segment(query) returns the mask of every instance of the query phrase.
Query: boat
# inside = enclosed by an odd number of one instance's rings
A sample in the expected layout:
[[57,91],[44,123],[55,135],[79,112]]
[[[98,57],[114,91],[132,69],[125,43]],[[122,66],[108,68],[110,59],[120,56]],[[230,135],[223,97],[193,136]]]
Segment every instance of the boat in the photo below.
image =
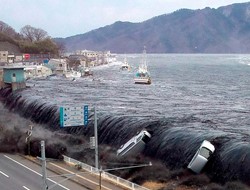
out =
[[81,77],[81,73],[72,69],[71,70],[64,73],[65,78],[68,78],[74,80],[77,78],[80,78]]
[[127,59],[125,56],[124,61],[121,67],[121,70],[129,70],[130,72],[131,66],[128,64]]
[[145,46],[143,52],[143,57],[140,65],[139,66],[134,79],[135,84],[151,84],[151,79],[150,72],[148,70],[146,56],[146,51]]
[[93,72],[88,68],[90,67],[85,67],[83,74],[83,76],[92,76],[93,74]]

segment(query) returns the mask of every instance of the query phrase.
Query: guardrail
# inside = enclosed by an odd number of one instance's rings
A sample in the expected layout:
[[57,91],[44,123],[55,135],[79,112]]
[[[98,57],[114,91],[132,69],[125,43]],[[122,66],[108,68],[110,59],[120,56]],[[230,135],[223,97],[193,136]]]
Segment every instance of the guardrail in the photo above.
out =
[[[134,190],[148,190],[150,189],[141,186],[137,184],[133,183],[129,181],[116,176],[104,171],[102,171],[101,177],[112,182],[118,185],[120,185],[129,189]],[[68,157],[64,155],[63,154],[64,160],[65,162],[79,166],[83,169],[91,173],[96,175],[100,175],[99,170],[96,168],[81,162],[72,158]]]

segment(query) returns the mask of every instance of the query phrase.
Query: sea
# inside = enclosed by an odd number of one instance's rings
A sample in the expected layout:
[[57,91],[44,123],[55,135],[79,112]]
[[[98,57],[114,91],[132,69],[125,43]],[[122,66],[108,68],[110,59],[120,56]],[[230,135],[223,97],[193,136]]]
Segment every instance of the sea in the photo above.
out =
[[[143,153],[145,155],[160,160],[173,169],[186,168],[198,148],[203,140],[209,140],[215,147],[215,151],[203,170],[214,180],[221,182],[240,180],[249,184],[250,174],[250,55],[246,54],[147,54],[147,63],[152,81],[151,85],[134,84],[135,73],[142,59],[142,54],[130,54],[122,55],[118,54],[115,62],[93,68],[93,76],[79,78],[73,80],[56,76],[52,76],[45,79],[33,79],[27,80],[27,89],[13,93],[0,92],[12,102],[8,105],[14,110],[18,110],[26,117],[32,117],[34,121],[47,123],[54,130],[60,130],[59,121],[59,108],[66,106],[81,106],[88,105],[91,119],[94,117],[91,110],[97,109],[99,144],[105,144],[118,148],[138,132],[144,129],[148,130],[152,136]],[[89,126],[71,128],[67,131],[72,134],[86,133],[86,127],[93,127],[93,122],[89,122]],[[125,57],[132,67],[130,71],[121,70],[121,64]]]

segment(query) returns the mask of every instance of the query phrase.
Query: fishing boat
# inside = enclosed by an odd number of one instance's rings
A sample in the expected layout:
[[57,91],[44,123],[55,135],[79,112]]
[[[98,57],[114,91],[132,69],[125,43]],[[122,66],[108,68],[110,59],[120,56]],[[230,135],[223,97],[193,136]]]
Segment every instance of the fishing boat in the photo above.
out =
[[144,46],[143,55],[143,59],[142,57],[141,64],[139,66],[134,79],[134,83],[137,84],[151,84],[151,79],[150,72],[148,70],[146,56],[146,50]]
[[131,66],[128,64],[127,59],[125,56],[123,63],[121,67],[121,70],[129,70],[130,72]]

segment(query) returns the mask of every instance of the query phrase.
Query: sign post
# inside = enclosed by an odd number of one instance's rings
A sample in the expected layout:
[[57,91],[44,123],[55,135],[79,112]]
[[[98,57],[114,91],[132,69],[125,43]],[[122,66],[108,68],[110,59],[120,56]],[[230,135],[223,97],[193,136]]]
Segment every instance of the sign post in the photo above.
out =
[[[86,126],[88,123],[88,106],[86,105],[82,107],[60,107],[60,127],[64,127],[79,126]],[[97,114],[95,106],[94,109],[94,138],[91,138],[91,144],[92,148],[95,148],[95,168],[99,170],[99,166],[98,139],[97,119]]]
[[99,169],[99,160],[98,145],[98,136],[97,121],[97,116],[96,109],[94,106],[94,127],[95,143],[95,168],[98,169]]
[[86,104],[84,107],[84,125],[87,125],[88,123],[88,107]]
[[30,58],[30,54],[24,54],[23,57],[25,60],[29,60]]
[[79,126],[86,126],[88,123],[88,106],[86,105],[84,106],[75,106],[71,107],[67,106],[65,107],[60,107],[60,127],[64,127]]

